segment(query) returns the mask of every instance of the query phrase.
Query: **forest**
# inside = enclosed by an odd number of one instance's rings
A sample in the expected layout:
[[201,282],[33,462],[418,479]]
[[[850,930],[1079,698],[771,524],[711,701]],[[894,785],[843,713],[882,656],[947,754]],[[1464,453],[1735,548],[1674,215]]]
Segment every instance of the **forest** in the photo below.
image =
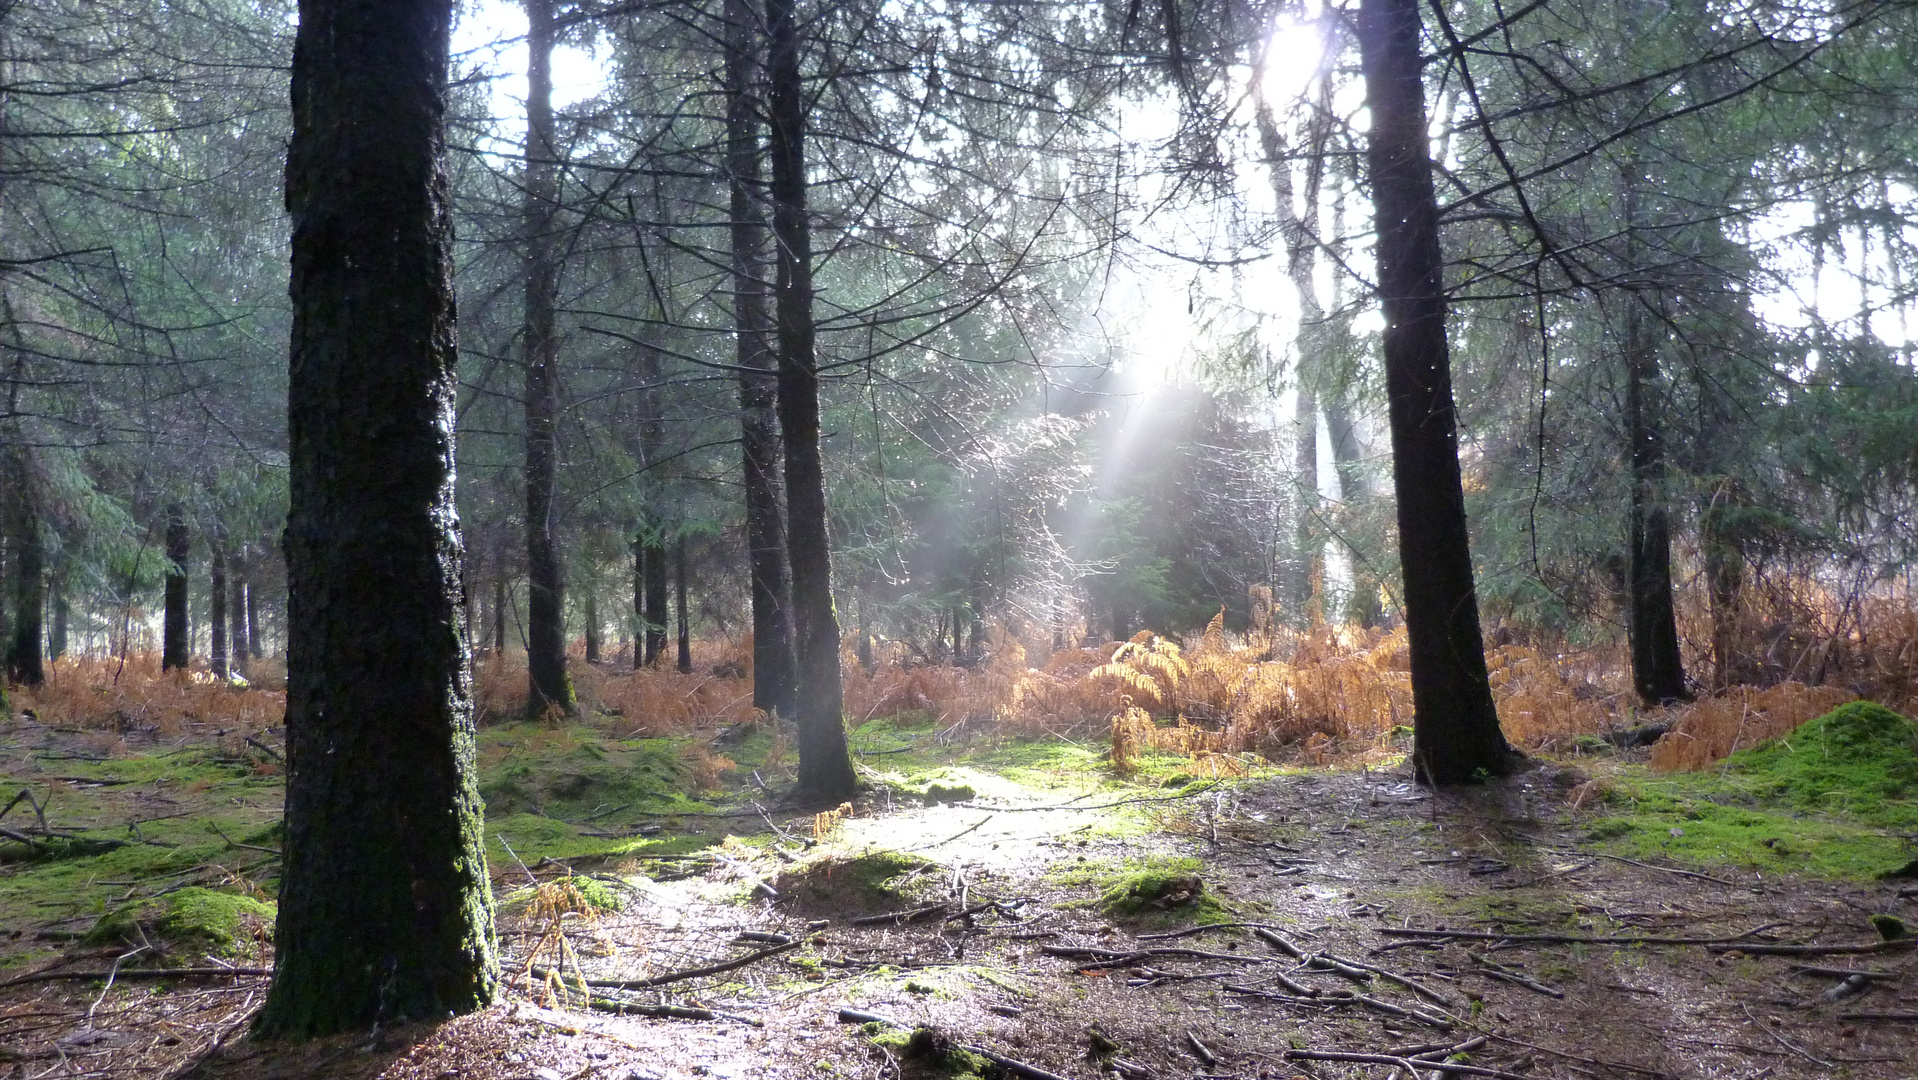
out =
[[1891,0],[0,0],[0,800],[0,1077],[1238,1077],[1904,1077],[1918,1055],[1918,629],[1918,137],[1918,2]]

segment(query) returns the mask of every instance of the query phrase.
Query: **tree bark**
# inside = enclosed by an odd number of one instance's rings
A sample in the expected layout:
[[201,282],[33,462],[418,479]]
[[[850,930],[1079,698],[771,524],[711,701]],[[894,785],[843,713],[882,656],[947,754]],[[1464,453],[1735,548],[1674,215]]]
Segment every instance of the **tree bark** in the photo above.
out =
[[670,619],[669,606],[669,578],[665,544],[657,533],[649,531],[644,541],[645,561],[645,619],[646,623],[645,662],[648,667],[656,663],[665,646]]
[[256,581],[249,578],[246,591],[245,606],[246,639],[249,658],[255,660],[263,659],[264,655],[259,606],[259,592]]
[[45,553],[41,535],[40,495],[27,449],[13,446],[0,461],[0,469],[5,469],[7,483],[0,486],[11,506],[5,511],[5,523],[11,542],[7,566],[13,613],[5,655],[5,681],[36,687],[44,682],[43,617],[46,601]]
[[1677,635],[1670,562],[1669,510],[1664,499],[1665,462],[1662,436],[1647,402],[1648,384],[1657,380],[1657,349],[1640,296],[1626,297],[1625,360],[1626,371],[1625,418],[1630,448],[1630,475],[1627,622],[1635,690],[1646,705],[1661,705],[1689,699]]
[[251,569],[248,545],[242,543],[235,551],[229,567],[229,601],[228,606],[230,669],[244,675],[250,658],[248,631],[246,617]]
[[183,507],[178,502],[167,505],[164,544],[169,565],[165,576],[162,645],[162,671],[187,668],[190,658],[187,566],[190,556],[191,536]]
[[209,618],[210,630],[210,643],[209,656],[211,673],[217,678],[224,680],[230,677],[229,659],[227,590],[228,586],[226,539],[224,527],[216,523],[210,546]]
[[591,665],[600,662],[602,645],[600,620],[597,606],[596,589],[589,584],[583,598],[582,613],[585,623],[584,641],[585,645],[585,661]]
[[688,546],[686,536],[682,534],[677,538],[675,550],[675,592],[677,623],[677,643],[676,670],[682,674],[690,674],[692,670],[690,625],[688,607]]
[[285,533],[289,612],[285,837],[273,983],[255,1026],[260,1037],[311,1037],[475,1010],[493,999],[499,977],[476,772],[466,630],[461,618],[453,433],[457,384],[450,212],[444,138],[451,0],[303,0],[293,59],[293,130],[285,190],[292,223],[292,335],[289,392],[290,505]]
[[523,226],[525,230],[525,475],[528,559],[528,715],[539,716],[553,708],[570,715],[576,708],[576,696],[565,669],[564,581],[554,517],[559,397],[556,311],[559,272],[555,235],[558,193],[557,154],[552,112],[551,58],[555,31],[552,0],[524,0],[528,21],[528,80],[526,157]]
[[786,552],[779,484],[780,450],[775,409],[777,394],[776,360],[767,340],[766,286],[766,224],[758,202],[762,180],[762,146],[753,88],[759,21],[748,0],[727,0],[727,125],[734,308],[741,422],[742,466],[748,555],[752,590],[754,706],[771,714],[794,715],[794,662]]
[[1446,306],[1421,73],[1419,0],[1362,0],[1357,30],[1371,123],[1367,154],[1375,210],[1379,290],[1385,318],[1384,351],[1415,714],[1414,767],[1420,782],[1442,786],[1510,771],[1516,757],[1500,731],[1485,662],[1469,548],[1446,333]]
[[830,553],[821,454],[810,235],[805,167],[805,112],[795,0],[767,0],[771,189],[777,265],[775,311],[779,355],[778,411],[785,442],[785,472],[788,522],[787,533],[795,643],[799,768],[793,801],[833,801],[849,797],[857,788],[844,728],[838,625],[832,599]]

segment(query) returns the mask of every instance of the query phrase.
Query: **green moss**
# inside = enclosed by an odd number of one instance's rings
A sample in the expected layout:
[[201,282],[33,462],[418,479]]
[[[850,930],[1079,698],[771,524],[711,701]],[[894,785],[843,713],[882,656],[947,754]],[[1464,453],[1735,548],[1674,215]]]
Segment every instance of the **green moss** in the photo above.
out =
[[247,896],[190,886],[158,898],[120,908],[103,915],[83,939],[89,944],[126,943],[157,941],[219,955],[233,955],[252,939],[255,932],[269,930],[276,919],[276,905]]
[[935,1080],[980,1080],[997,1072],[988,1060],[963,1049],[942,1031],[923,1027],[911,1030],[867,1024],[864,1032],[873,1044],[885,1048],[903,1064],[906,1076]]
[[931,872],[937,865],[919,856],[885,849],[875,849],[853,856],[825,854],[794,865],[781,874],[774,883],[783,903],[802,909],[827,913],[850,911],[888,911],[910,906],[924,899],[943,882],[942,875]]
[[1206,924],[1233,920],[1234,912],[1205,885],[1202,875],[1203,861],[1190,856],[1150,856],[1127,858],[1115,864],[1088,861],[1047,872],[1050,879],[1066,887],[1090,886],[1098,891],[1097,899],[1068,906],[1091,906],[1113,918],[1144,918]]
[[1615,812],[1590,823],[1588,838],[1630,855],[1667,857],[1702,864],[1724,864],[1842,879],[1872,878],[1892,873],[1913,859],[1907,836],[1918,829],[1918,724],[1881,706],[1860,702],[1845,705],[1787,735],[1733,755],[1710,772],[1618,779],[1608,804]]
[[537,809],[555,817],[579,820],[604,814],[604,820],[617,821],[625,810],[701,812],[712,807],[699,799],[692,771],[684,759],[690,741],[684,738],[614,739],[586,726],[551,727],[527,722],[484,729],[479,750],[480,786],[490,814],[499,815]]

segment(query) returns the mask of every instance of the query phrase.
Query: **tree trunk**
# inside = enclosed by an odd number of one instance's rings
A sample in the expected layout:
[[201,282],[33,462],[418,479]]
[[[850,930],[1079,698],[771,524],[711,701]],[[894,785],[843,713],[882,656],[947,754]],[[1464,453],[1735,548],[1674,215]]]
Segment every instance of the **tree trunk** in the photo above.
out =
[[645,646],[648,635],[648,625],[645,606],[646,566],[646,547],[642,536],[636,535],[631,544],[633,560],[633,577],[632,582],[634,615],[638,625],[634,638],[633,664],[636,671],[647,666]]
[[675,591],[677,622],[677,671],[682,674],[690,674],[692,670],[690,625],[688,607],[688,568],[687,561],[688,547],[686,538],[684,533],[677,538],[675,550]]
[[496,658],[504,658],[507,642],[507,615],[509,604],[509,581],[503,556],[495,562],[494,597],[492,615],[492,651]]
[[224,680],[230,677],[228,643],[227,568],[226,537],[224,527],[216,523],[210,546],[209,616],[210,632],[210,669],[214,677]]
[[589,584],[585,590],[583,601],[583,617],[586,624],[584,638],[586,663],[595,664],[600,661],[602,644],[600,620],[597,605],[596,589]]
[[249,641],[247,623],[247,610],[251,564],[249,545],[240,544],[229,567],[229,602],[228,606],[230,666],[233,671],[244,674],[250,659]]
[[767,341],[765,222],[758,201],[762,178],[762,148],[754,87],[757,19],[747,0],[727,0],[728,159],[735,322],[747,543],[752,590],[754,706],[771,714],[794,715],[794,663],[786,554],[778,476],[780,454],[775,407],[777,393],[776,360]]
[[1511,771],[1516,756],[1502,736],[1488,682],[1469,549],[1445,324],[1446,308],[1421,72],[1419,0],[1362,0],[1357,30],[1371,123],[1367,154],[1375,210],[1379,292],[1385,315],[1384,350],[1415,715],[1414,766],[1420,782],[1438,786]]
[[457,384],[450,212],[443,137],[451,0],[303,0],[293,59],[293,130],[285,188],[292,225],[289,512],[285,532],[289,612],[285,834],[273,984],[255,1024],[259,1037],[313,1037],[475,1010],[493,999],[499,975],[476,773],[466,630],[460,618],[453,434]]
[[51,600],[52,623],[49,634],[48,657],[50,661],[58,661],[67,653],[71,613],[70,602],[63,573],[55,577]]
[[166,507],[165,552],[169,565],[165,576],[162,645],[162,670],[184,669],[188,666],[190,655],[187,564],[190,556],[191,536],[182,505],[173,502]]
[[249,578],[246,591],[245,614],[246,631],[245,638],[250,659],[257,660],[264,658],[263,641],[259,608],[259,591],[256,582]]
[[665,545],[658,533],[649,531],[645,540],[645,617],[646,625],[645,662],[647,666],[653,665],[664,650],[670,621],[668,588],[669,578]]
[[805,106],[795,0],[768,0],[770,163],[777,273],[775,309],[779,356],[778,411],[785,442],[785,472],[788,519],[787,534],[795,643],[799,767],[794,801],[836,801],[850,796],[857,788],[844,728],[838,626],[831,591],[831,566],[821,454],[810,237],[805,168]]
[[6,531],[10,538],[10,551],[6,569],[10,578],[13,615],[5,656],[5,681],[31,686],[41,685],[45,679],[42,640],[44,630],[43,613],[46,605],[45,554],[41,536],[40,495],[27,449],[14,446],[0,460],[0,469],[6,470],[8,482],[0,486],[11,506],[5,513]]
[[526,156],[523,225],[525,232],[525,467],[528,599],[527,635],[529,684],[527,714],[537,716],[555,708],[568,715],[576,709],[576,697],[565,667],[563,572],[554,522],[559,397],[556,316],[559,265],[556,252],[557,154],[551,104],[551,59],[555,32],[552,0],[524,0],[528,21],[528,80]]
[[1628,561],[1627,622],[1635,690],[1644,703],[1655,706],[1688,699],[1676,628],[1671,576],[1669,511],[1664,499],[1665,462],[1662,437],[1647,402],[1648,383],[1657,380],[1657,348],[1641,297],[1629,294],[1625,313],[1626,425],[1630,449],[1630,491]]

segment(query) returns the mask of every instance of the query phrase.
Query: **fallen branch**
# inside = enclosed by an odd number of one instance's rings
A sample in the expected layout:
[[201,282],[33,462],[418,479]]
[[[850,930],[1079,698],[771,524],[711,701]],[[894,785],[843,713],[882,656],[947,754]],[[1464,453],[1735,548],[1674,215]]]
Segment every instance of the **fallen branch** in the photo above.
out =
[[1628,935],[1606,936],[1590,936],[1555,934],[1524,934],[1455,930],[1431,930],[1408,928],[1381,927],[1378,931],[1386,936],[1430,940],[1441,940],[1449,938],[1498,942],[1521,942],[1563,944],[1672,945],[1715,945],[1758,951],[1765,947],[1742,944],[1748,937],[1783,924],[1773,923],[1760,926],[1731,937],[1691,938]]
[[1496,963],[1478,954],[1468,954],[1480,968],[1483,974],[1515,984],[1556,999],[1561,999],[1565,996],[1563,991],[1534,980],[1520,972]]
[[1270,957],[1241,955],[1175,947],[1150,948],[1132,951],[1123,951],[1086,947],[1041,945],[1042,953],[1069,959],[1090,959],[1097,962],[1093,966],[1114,966],[1153,956],[1178,956],[1231,961],[1245,963],[1271,963],[1276,961]]
[[[635,990],[651,988],[676,982],[729,972],[800,947],[803,942],[794,941],[764,949],[727,961],[698,968],[677,971],[642,979],[624,980],[587,979],[584,985],[599,989]],[[534,966],[532,973],[541,979],[556,973],[549,969]]]
[[912,909],[856,918],[848,920],[849,926],[868,926],[886,924],[903,924],[945,915],[949,910],[946,904],[940,903]]
[[1403,1069],[1412,1076],[1418,1076],[1417,1069],[1425,1069],[1498,1078],[1505,1080],[1531,1080],[1524,1075],[1471,1064],[1380,1054],[1295,1049],[1286,1051],[1283,1058],[1293,1061],[1333,1061],[1390,1065]]
[[625,1002],[608,998],[589,997],[588,1004],[593,1010],[617,1015],[640,1016],[654,1018],[702,1021],[726,1020],[763,1028],[765,1023],[757,1018],[697,1007],[673,1005],[650,1005]]
[[1649,870],[1702,880],[1724,886],[1735,887],[1736,883],[1728,880],[1693,871],[1661,866],[1624,857],[1602,853],[1582,852],[1564,849],[1544,849],[1558,854],[1604,858]]
[[274,970],[270,968],[242,967],[196,967],[190,968],[120,970],[116,973],[105,971],[40,972],[19,976],[0,982],[0,989],[32,983],[51,981],[105,979],[111,976],[119,980],[227,976],[270,976]]
[[1707,950],[1716,953],[1738,950],[1748,954],[1808,956],[1819,955],[1864,954],[1897,951],[1911,948],[1918,943],[1918,938],[1902,938],[1864,944],[1842,945],[1806,945],[1713,943]]

